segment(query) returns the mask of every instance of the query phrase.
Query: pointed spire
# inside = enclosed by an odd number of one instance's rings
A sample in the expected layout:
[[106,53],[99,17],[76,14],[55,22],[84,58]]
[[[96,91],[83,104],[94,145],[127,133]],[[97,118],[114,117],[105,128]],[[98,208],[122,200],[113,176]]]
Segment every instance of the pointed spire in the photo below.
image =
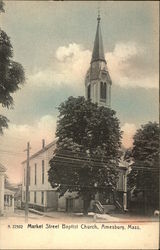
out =
[[97,24],[97,28],[96,35],[94,43],[94,47],[93,50],[91,64],[93,61],[97,61],[99,60],[104,61],[106,62],[104,54],[103,44],[101,32],[100,21],[101,20],[100,16],[100,12],[98,10]]

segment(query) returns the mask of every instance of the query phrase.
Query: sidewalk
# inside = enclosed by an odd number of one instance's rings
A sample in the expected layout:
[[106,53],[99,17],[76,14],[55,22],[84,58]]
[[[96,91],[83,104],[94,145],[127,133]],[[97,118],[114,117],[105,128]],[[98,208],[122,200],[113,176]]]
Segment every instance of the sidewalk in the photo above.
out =
[[[91,212],[84,216],[82,213],[74,213],[58,212],[52,211],[54,212],[42,212],[32,209],[29,212],[28,217],[30,220],[37,221],[42,221],[43,223],[51,221],[51,222],[58,223],[110,223],[138,223],[153,222],[157,222],[159,221],[159,217],[153,217],[137,216],[128,214],[119,214],[121,213],[113,214],[96,214],[92,212]],[[13,220],[17,219],[23,221],[25,217],[25,211],[23,210],[15,210],[15,213],[6,216],[0,217],[1,221],[8,220]]]
[[107,223],[107,222],[111,223],[112,222],[120,223],[125,222],[123,223],[134,222],[157,222],[159,221],[159,217],[154,217],[138,216],[127,214],[96,214],[91,212],[86,216],[85,216],[81,213],[74,213],[56,212],[45,212],[42,214],[46,217],[52,218],[57,220],[66,222],[70,221],[75,222],[103,222]]

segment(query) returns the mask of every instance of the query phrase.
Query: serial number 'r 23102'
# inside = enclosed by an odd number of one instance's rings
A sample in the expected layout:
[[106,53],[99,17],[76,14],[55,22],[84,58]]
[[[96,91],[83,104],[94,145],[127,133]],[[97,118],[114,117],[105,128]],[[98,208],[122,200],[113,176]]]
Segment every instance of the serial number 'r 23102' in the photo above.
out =
[[23,225],[8,225],[8,228],[19,229],[23,229]]

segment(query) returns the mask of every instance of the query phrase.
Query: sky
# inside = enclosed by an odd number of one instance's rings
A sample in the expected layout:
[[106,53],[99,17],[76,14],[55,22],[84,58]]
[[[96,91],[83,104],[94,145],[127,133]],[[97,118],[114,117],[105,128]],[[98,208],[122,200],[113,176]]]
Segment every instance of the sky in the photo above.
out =
[[10,121],[9,125],[9,129],[4,131],[4,135],[0,137],[0,161],[7,169],[7,174],[10,181],[15,183],[21,181],[21,163],[26,157],[25,149],[28,141],[30,141],[32,154],[41,148],[41,142],[44,138],[47,145],[55,138],[56,124],[58,112],[57,108],[60,103],[64,101],[70,96],[80,96],[84,95],[84,80],[87,69],[89,68],[95,35],[96,30],[98,6],[100,7],[101,17],[101,25],[105,55],[112,82],[111,107],[117,112],[117,116],[120,120],[121,128],[124,131],[122,143],[125,148],[132,146],[133,140],[133,136],[138,128],[149,121],[158,121],[158,108],[159,56],[159,3],[155,1],[82,1],[60,1],[56,2],[52,1],[20,1],[5,1],[5,13],[0,15],[0,27],[9,35],[14,51],[14,60],[22,64],[25,70],[26,81],[20,90],[13,94],[14,100],[14,109],[5,109],[1,107],[1,114],[6,115]]

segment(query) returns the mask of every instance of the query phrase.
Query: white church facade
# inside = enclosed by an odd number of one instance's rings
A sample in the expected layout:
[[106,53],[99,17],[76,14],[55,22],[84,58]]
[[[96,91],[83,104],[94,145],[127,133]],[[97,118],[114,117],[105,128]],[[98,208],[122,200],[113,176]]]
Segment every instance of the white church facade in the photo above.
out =
[[[54,151],[56,147],[56,140],[49,144],[45,146],[43,141],[41,149],[30,157],[29,182],[29,207],[45,211],[55,210],[54,211],[82,212],[83,208],[83,202],[81,198],[77,198],[77,193],[66,193],[63,197],[59,198],[59,196],[55,189],[53,189],[48,181],[48,171],[50,167],[49,162],[53,155]],[[100,106],[111,107],[111,88],[112,82],[108,71],[107,64],[104,53],[100,23],[100,16],[98,16],[97,21],[97,28],[91,62],[85,78],[85,98],[90,100]],[[127,206],[127,201],[126,194],[127,196],[126,180],[127,168],[123,164],[119,168],[119,180],[117,188],[117,203],[119,207],[123,210],[125,210]],[[22,164],[23,168],[22,196],[22,202],[25,203],[26,189],[26,169],[27,163],[25,160]],[[108,197],[108,205],[114,205],[113,197]],[[98,198],[102,203],[104,199],[99,196],[98,195]]]
[[[50,167],[49,162],[52,157],[53,157],[53,153],[56,147],[56,140],[45,146],[45,142],[46,141],[42,140],[42,148],[30,157],[29,178],[28,177],[29,191],[29,207],[35,209],[42,211],[63,211],[63,212],[72,210],[77,211],[82,211],[83,203],[81,199],[76,199],[76,193],[72,193],[72,196],[70,193],[66,193],[63,197],[59,198],[59,194],[56,191],[56,189],[53,189],[48,181],[48,171]],[[26,199],[26,185],[27,179],[26,181],[27,171],[27,162],[26,160],[22,162],[23,171],[22,190],[22,202],[24,206]]]

